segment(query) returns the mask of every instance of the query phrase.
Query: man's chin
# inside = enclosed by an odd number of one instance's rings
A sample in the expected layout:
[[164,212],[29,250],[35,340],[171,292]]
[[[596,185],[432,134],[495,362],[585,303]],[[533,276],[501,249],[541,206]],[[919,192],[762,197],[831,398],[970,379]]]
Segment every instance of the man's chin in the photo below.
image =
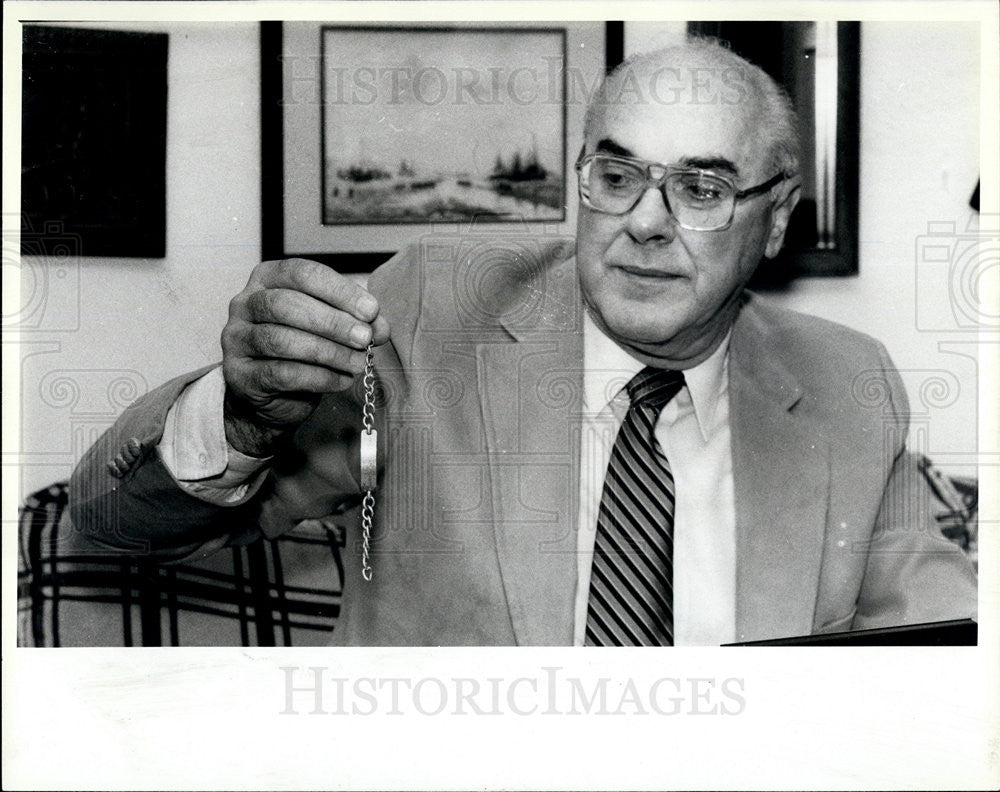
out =
[[642,348],[658,346],[670,342],[681,328],[678,321],[664,321],[663,313],[652,316],[645,315],[646,311],[635,310],[616,312],[610,316],[604,318],[604,330],[612,339],[625,346]]

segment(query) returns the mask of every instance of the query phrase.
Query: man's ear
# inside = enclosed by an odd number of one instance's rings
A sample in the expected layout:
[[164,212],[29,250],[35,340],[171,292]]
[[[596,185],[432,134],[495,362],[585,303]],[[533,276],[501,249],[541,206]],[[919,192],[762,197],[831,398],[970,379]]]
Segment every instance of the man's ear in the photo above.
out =
[[774,258],[781,249],[787,228],[793,211],[799,200],[801,191],[801,178],[796,176],[783,182],[780,187],[782,192],[777,202],[772,209],[771,225],[764,254],[766,258]]

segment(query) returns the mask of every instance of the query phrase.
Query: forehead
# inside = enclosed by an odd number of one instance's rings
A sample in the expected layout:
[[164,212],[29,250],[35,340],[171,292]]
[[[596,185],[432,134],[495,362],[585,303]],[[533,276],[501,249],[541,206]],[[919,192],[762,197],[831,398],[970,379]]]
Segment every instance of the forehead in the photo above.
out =
[[759,177],[763,170],[765,155],[764,137],[761,133],[760,101],[756,87],[738,67],[731,64],[687,58],[640,63],[612,76],[599,97],[586,142],[589,151],[594,151],[598,141],[611,141],[634,156],[664,163],[679,163],[705,161],[727,161],[733,163],[735,176]]

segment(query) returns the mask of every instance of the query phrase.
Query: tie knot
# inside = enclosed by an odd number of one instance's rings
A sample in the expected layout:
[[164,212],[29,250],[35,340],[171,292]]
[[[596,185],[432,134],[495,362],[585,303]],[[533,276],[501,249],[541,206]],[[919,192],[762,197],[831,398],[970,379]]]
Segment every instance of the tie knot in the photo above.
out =
[[681,371],[661,369],[650,367],[646,367],[633,377],[626,386],[628,391],[632,406],[645,406],[660,410],[680,391],[684,384],[684,376]]

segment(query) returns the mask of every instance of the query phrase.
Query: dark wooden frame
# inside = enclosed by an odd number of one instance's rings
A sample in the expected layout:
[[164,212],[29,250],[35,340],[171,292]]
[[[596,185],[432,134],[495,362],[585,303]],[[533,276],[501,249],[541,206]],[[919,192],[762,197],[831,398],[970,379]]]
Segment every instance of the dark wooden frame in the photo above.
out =
[[[859,118],[860,86],[860,22],[837,22],[838,65],[837,70],[837,115],[836,146],[837,150],[835,203],[836,215],[834,237],[836,241],[834,249],[806,248],[785,248],[775,259],[763,262],[751,284],[758,288],[780,288],[798,276],[837,276],[856,275],[859,270],[858,258],[860,129]],[[691,22],[688,26],[689,32],[719,37],[730,42],[735,52],[741,50],[738,37],[729,34],[742,23],[710,22]]]
[[[281,100],[283,84],[282,45],[282,23],[278,21],[262,21],[260,26],[261,78],[261,149],[262,155],[261,178],[262,204],[262,255],[265,260],[285,258],[284,196],[283,123]],[[393,255],[395,251],[341,253],[315,252],[298,254],[336,267],[341,272],[369,272]],[[623,22],[608,22],[605,26],[605,51],[606,67],[610,69],[621,61],[623,46]],[[564,179],[568,189],[568,179]]]

